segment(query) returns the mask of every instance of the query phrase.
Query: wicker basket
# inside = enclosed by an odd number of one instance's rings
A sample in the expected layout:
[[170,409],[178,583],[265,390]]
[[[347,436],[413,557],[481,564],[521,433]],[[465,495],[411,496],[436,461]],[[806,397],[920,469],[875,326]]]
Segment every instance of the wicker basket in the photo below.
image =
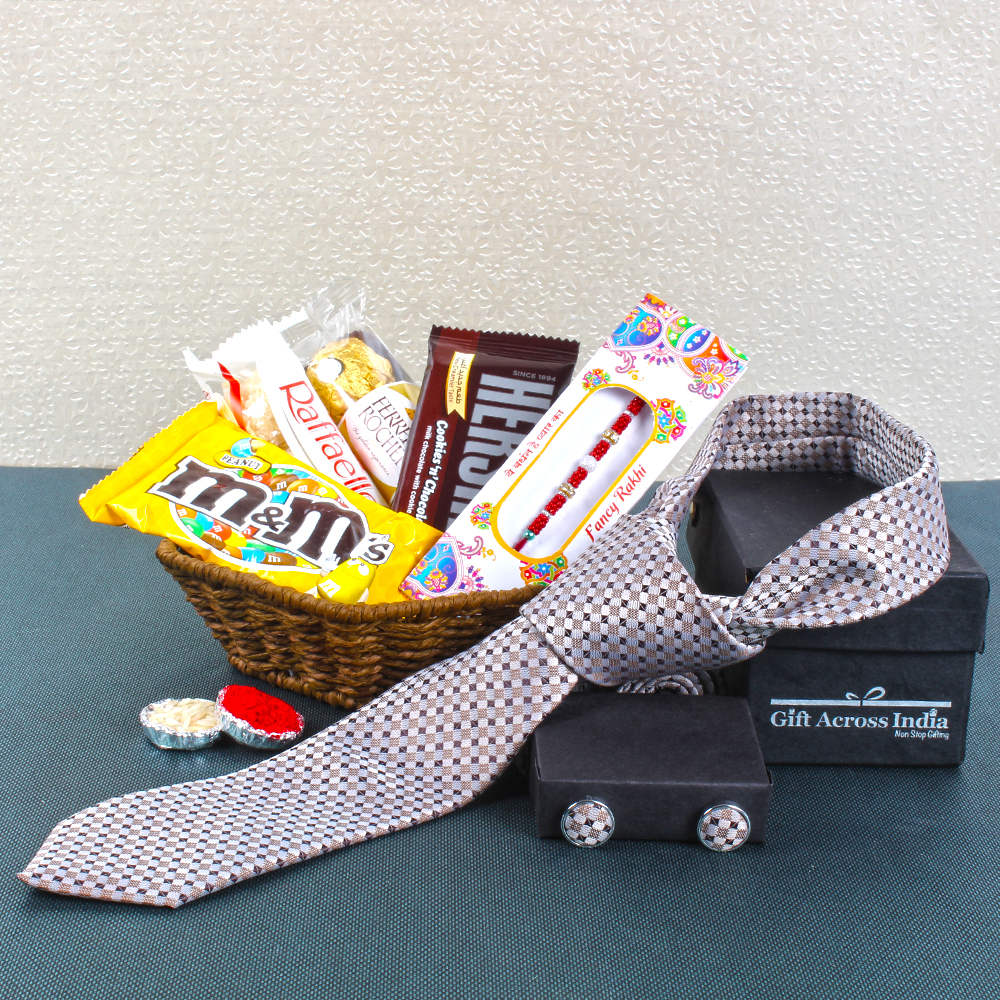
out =
[[376,605],[339,605],[280,587],[250,573],[242,573],[190,557],[166,539],[156,549],[157,558],[183,588],[187,596],[227,652],[230,663],[249,676],[353,710],[405,676],[466,649],[517,616],[521,605],[538,593],[536,588],[463,594],[429,600]]

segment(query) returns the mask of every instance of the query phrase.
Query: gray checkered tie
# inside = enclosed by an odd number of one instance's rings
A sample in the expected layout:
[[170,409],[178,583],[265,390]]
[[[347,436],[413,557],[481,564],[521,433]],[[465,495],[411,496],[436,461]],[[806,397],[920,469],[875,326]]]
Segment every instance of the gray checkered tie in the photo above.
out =
[[[719,417],[687,475],[667,482],[645,513],[624,519],[510,623],[471,650],[412,676],[345,720],[295,747],[242,772],[116,798],[72,816],[55,828],[20,878],[34,887],[77,896],[175,907],[237,881],[445,814],[468,802],[504,768],[535,727],[569,692],[580,677],[604,685],[643,686],[679,672],[716,667],[755,655],[773,630],[846,624],[883,613],[926,590],[949,564],[948,537],[935,457],[925,442],[869,402],[838,393],[737,399]],[[702,595],[676,556],[677,530],[701,481],[711,468],[856,471],[885,487],[819,525],[766,566],[741,598]]]

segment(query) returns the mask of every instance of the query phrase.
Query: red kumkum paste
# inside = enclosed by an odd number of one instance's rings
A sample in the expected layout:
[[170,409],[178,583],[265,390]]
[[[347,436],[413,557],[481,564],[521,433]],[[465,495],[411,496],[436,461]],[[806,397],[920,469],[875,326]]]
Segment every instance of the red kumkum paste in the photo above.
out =
[[301,723],[297,712],[287,703],[278,698],[250,686],[230,685],[223,689],[220,700],[221,706],[235,717],[244,721],[256,729],[264,731],[270,736],[299,731]]

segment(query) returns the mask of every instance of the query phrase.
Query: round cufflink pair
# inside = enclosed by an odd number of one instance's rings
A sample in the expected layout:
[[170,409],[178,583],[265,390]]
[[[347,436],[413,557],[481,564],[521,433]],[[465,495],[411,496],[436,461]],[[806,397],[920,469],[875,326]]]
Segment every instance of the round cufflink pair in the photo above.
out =
[[[609,805],[590,796],[570,804],[562,815],[560,826],[564,838],[576,847],[593,848],[601,846],[612,837],[615,827],[614,815]],[[708,849],[719,852],[728,852],[736,849],[745,843],[750,833],[750,820],[745,811],[734,803],[722,803],[705,810],[698,819],[695,830],[698,841]]]

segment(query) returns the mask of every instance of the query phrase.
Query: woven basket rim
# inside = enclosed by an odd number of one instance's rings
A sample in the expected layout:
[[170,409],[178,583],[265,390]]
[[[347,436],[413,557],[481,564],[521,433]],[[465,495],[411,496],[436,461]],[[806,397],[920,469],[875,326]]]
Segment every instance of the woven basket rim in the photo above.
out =
[[481,608],[527,601],[539,593],[539,588],[529,586],[500,591],[495,590],[470,592],[418,601],[412,600],[394,603],[345,605],[317,598],[271,582],[250,572],[241,572],[190,556],[169,539],[162,539],[156,550],[156,557],[165,568],[190,575],[214,586],[245,592],[273,604],[342,624],[356,624],[401,619],[420,620],[463,613]]

